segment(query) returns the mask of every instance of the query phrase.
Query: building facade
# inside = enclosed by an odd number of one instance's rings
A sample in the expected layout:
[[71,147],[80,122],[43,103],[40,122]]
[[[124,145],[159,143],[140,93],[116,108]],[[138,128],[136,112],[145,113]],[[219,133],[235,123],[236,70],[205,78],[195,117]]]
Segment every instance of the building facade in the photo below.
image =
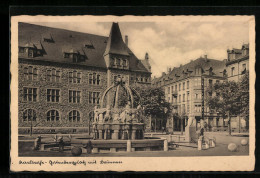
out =
[[151,85],[151,67],[149,63],[148,53],[143,60],[138,59],[128,47],[128,37],[123,41],[118,23],[113,23],[111,29],[109,37],[100,36],[54,28],[24,23],[19,23],[19,38],[19,56],[18,61],[19,65],[18,69],[19,74],[18,81],[19,87],[18,100],[19,112],[18,116],[19,130],[20,134],[30,133],[32,128],[34,133],[71,133],[88,132],[94,107],[100,105],[100,99],[105,89],[112,84],[118,77],[123,78],[129,85],[134,84],[147,85]]
[[[208,131],[224,131],[228,130],[228,121],[221,117],[216,113],[207,107],[206,98],[213,93],[207,93],[207,88],[212,87],[215,83],[230,80],[239,81],[248,68],[249,60],[249,45],[243,45],[241,49],[227,50],[228,59],[222,61],[213,59],[208,59],[206,55],[179,67],[178,68],[168,69],[167,73],[163,73],[161,77],[152,80],[152,85],[164,88],[166,100],[172,104],[173,110],[173,117],[167,123],[167,127],[169,131],[175,130],[176,131],[184,131],[188,117],[194,117],[196,120],[196,126],[198,130],[201,125],[200,123],[202,119],[205,127]],[[244,119],[238,116],[231,119],[231,127],[233,131],[244,131],[248,130],[247,125]]]

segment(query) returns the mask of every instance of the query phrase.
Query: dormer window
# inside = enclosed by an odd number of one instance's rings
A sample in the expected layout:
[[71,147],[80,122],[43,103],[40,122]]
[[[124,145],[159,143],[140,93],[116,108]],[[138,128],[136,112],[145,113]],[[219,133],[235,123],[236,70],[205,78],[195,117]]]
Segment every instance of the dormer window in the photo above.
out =
[[43,37],[42,38],[44,42],[50,43],[54,43],[54,41],[51,35],[52,34],[45,34],[41,36]]
[[211,66],[209,70],[209,75],[213,75],[213,70]]
[[227,75],[227,71],[225,69],[223,72],[223,77],[226,77]]
[[34,50],[30,49],[28,51],[28,57],[33,57]]
[[70,56],[70,54],[68,53],[64,53],[64,58],[69,58]]
[[78,62],[78,55],[77,54],[73,54],[73,62]]
[[25,52],[25,48],[23,47],[19,47],[19,53],[24,53]]

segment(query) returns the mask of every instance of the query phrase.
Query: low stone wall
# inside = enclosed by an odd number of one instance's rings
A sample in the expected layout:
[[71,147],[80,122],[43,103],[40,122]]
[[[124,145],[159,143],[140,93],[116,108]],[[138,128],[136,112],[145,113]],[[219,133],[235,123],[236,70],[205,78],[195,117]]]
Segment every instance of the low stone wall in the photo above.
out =
[[[33,134],[67,134],[84,133],[88,133],[88,128],[84,127],[36,127],[38,128],[33,128]],[[30,134],[31,130],[31,128],[29,127],[21,127],[19,128],[18,129],[18,134]]]

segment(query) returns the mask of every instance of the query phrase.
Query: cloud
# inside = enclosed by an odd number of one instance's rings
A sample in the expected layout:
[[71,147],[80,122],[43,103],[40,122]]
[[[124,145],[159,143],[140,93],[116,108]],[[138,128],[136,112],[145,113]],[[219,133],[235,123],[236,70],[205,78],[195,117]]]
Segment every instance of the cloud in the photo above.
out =
[[[177,67],[181,64],[187,64],[191,59],[195,59],[207,53],[208,58],[223,60],[226,56],[226,52],[227,48],[241,48],[242,42],[247,43],[249,39],[248,22],[246,21],[199,21],[182,21],[165,22],[120,22],[119,25],[123,36],[128,34],[129,40],[129,46],[138,58],[143,59],[147,51],[151,59],[152,70],[153,76],[160,76],[162,72],[167,70],[167,67]],[[105,36],[108,36],[111,27],[111,23],[84,23],[60,22],[58,23],[39,23],[42,25],[89,33]]]

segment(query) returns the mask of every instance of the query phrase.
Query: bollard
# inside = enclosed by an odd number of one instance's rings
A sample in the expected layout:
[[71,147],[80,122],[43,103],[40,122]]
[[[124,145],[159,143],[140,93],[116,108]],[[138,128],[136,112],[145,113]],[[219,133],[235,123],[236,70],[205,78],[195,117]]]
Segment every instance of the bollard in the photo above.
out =
[[127,140],[127,152],[131,152],[131,140]]
[[198,150],[202,150],[202,136],[200,136],[198,140]]
[[164,151],[168,151],[168,142],[166,138],[164,141]]
[[206,140],[205,145],[205,149],[209,149],[209,144]]
[[172,142],[172,137],[170,133],[169,136],[169,142]]

